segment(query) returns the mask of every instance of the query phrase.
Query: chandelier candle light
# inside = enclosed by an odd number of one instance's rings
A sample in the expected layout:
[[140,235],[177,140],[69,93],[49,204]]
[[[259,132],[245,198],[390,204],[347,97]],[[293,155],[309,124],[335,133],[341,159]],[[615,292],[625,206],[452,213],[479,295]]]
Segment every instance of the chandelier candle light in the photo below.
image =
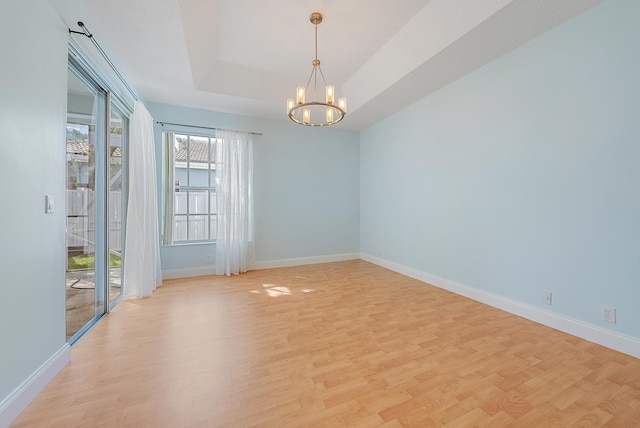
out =
[[[306,87],[301,86],[297,86],[295,99],[287,99],[287,113],[290,119],[296,123],[307,126],[329,126],[339,122],[343,119],[346,113],[347,105],[345,96],[338,98],[336,105],[335,100],[335,89],[333,85],[328,85],[323,74],[318,57],[318,42],[317,44],[318,25],[322,22],[323,18],[322,13],[315,12],[310,15],[310,21],[315,27],[315,58],[312,63],[313,67],[308,81]],[[325,102],[317,101],[318,70],[325,87]],[[313,80],[313,101],[306,102],[306,96],[309,90],[312,80]]]

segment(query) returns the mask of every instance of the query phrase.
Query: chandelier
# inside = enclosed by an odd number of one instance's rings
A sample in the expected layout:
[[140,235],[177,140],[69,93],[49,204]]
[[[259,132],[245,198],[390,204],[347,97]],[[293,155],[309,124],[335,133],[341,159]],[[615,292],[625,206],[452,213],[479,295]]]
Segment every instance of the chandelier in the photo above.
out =
[[[333,85],[328,85],[323,74],[318,57],[318,25],[322,22],[323,18],[322,13],[315,12],[310,15],[310,22],[315,26],[315,58],[312,63],[313,67],[306,86],[297,86],[295,99],[287,99],[287,113],[290,119],[296,123],[307,126],[329,126],[339,122],[343,119],[346,113],[346,97],[340,97],[335,104],[335,89]],[[318,101],[318,72],[324,83],[325,91],[324,89],[325,101]],[[313,101],[306,101],[312,81]]]

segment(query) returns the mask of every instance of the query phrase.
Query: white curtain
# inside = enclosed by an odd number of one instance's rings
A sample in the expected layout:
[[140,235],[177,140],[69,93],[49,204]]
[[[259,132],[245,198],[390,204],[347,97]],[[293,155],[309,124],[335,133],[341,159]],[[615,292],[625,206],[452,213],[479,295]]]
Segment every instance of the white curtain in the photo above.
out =
[[165,187],[164,196],[165,200],[164,207],[164,218],[163,241],[163,245],[169,245],[173,243],[174,210],[175,176],[175,151],[174,134],[168,131],[165,135],[165,149],[167,153],[165,167]]
[[254,257],[253,214],[253,146],[251,134],[242,132],[228,131],[217,131],[215,156],[216,170],[217,235],[216,240],[216,275],[226,275],[237,274],[248,271],[252,268]]
[[158,217],[155,152],[154,145],[153,119],[143,104],[137,100],[131,120],[129,146],[129,196],[127,210],[124,263],[124,298],[140,297],[149,296],[162,281],[160,261]]

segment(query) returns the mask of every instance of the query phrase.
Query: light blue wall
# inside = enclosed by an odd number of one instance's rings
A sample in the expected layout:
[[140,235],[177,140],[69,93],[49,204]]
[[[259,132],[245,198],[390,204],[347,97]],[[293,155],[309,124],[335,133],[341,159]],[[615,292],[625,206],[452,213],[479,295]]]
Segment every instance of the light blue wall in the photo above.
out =
[[[262,136],[254,137],[254,190],[256,245],[256,262],[263,262],[293,258],[332,255],[359,252],[359,133],[334,129],[318,129],[303,127],[287,121],[274,121],[210,111],[150,103],[148,108],[155,120],[186,124],[262,132]],[[207,256],[216,253],[213,244],[161,247],[162,271],[207,266]],[[157,168],[160,173],[162,156],[161,126],[156,124]],[[162,191],[158,198],[162,202]]]
[[[3,227],[0,245],[0,403],[40,366],[65,344],[65,136],[67,57],[67,29],[46,1],[3,2],[0,30],[0,141],[1,148],[0,169],[0,182],[4,183],[0,209],[0,223]],[[56,210],[54,214],[44,214],[45,195],[54,195]]]
[[[361,137],[361,251],[418,270],[640,338],[640,135],[638,101],[640,97],[640,3],[636,0],[610,0],[362,132]],[[617,307],[618,324],[600,322],[600,305]],[[552,290],[553,306],[540,304],[541,290]]]

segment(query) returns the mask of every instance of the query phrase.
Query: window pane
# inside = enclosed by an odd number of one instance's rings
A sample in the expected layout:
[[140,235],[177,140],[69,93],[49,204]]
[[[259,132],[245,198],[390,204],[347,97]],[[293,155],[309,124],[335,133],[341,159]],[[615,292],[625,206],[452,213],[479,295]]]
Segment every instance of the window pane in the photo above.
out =
[[174,192],[174,214],[176,215],[183,214],[187,214],[187,207],[188,191],[182,190],[178,190],[180,191]]
[[207,215],[190,215],[189,218],[189,240],[209,240],[209,224]]
[[174,215],[173,238],[173,242],[179,241],[183,241],[187,240],[187,215]]
[[209,159],[209,155],[208,144],[209,139],[207,137],[189,136],[189,161],[197,163],[208,163]]
[[182,186],[187,186],[187,175],[186,162],[184,162],[184,163],[180,165],[176,163],[176,165],[174,175],[174,186],[177,188],[184,187]]
[[193,190],[189,192],[189,214],[208,214],[208,191],[204,190]]
[[198,163],[192,162],[189,166],[189,187],[208,187],[207,167],[207,163]]

